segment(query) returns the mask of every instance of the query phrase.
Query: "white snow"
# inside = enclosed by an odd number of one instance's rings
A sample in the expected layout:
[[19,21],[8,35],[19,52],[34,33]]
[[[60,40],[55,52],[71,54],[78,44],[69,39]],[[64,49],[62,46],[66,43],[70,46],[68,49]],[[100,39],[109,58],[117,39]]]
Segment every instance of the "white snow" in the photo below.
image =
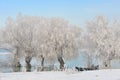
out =
[[49,71],[47,72],[48,71],[44,72],[27,72],[11,73],[0,73],[0,80],[120,80],[120,69],[105,69],[107,70],[103,70],[89,71],[80,72],[70,71]]

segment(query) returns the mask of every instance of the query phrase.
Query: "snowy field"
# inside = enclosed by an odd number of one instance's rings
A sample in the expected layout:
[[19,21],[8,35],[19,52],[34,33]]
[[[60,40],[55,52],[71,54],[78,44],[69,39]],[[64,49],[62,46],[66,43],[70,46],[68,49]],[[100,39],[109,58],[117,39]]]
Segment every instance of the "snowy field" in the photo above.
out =
[[120,69],[107,69],[109,70],[104,70],[88,71],[81,72],[69,71],[69,70],[61,72],[62,71],[57,71],[41,72],[28,72],[12,73],[0,73],[0,80],[120,80]]

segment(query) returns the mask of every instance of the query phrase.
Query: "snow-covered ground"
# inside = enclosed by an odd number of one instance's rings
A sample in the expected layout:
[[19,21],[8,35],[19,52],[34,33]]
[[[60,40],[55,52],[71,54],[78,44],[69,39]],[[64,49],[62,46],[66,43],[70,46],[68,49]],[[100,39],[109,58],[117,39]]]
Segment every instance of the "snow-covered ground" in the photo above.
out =
[[64,72],[60,71],[56,71],[42,72],[28,72],[12,73],[0,73],[0,80],[120,80],[120,69],[107,69],[109,70],[104,70],[88,71],[81,72],[67,71],[62,71]]

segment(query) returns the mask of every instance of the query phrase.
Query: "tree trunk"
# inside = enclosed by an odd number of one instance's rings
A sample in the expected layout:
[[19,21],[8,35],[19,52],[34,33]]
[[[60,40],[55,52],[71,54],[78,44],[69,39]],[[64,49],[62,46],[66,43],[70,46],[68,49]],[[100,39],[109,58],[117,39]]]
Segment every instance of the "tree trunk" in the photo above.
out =
[[108,68],[111,68],[111,60],[108,60],[107,62]]
[[44,58],[45,57],[41,56],[42,60],[41,61],[41,67],[42,67],[41,71],[44,71]]
[[[18,58],[19,57],[19,47],[16,46],[15,48],[16,48],[16,52],[14,56],[14,64],[15,66],[19,66],[19,64],[21,65]],[[19,64],[18,64],[19,63]]]
[[63,58],[62,57],[58,57],[58,61],[60,64],[60,69],[63,70],[64,68],[64,63],[65,65]]
[[14,55],[14,61],[13,65],[15,73],[16,72],[20,72],[21,66],[21,64],[18,58],[19,56],[19,47],[16,46],[15,49],[16,47],[16,53]]
[[31,64],[30,63],[32,59],[32,57],[28,56],[25,58],[26,64],[26,71],[29,72],[31,71]]
[[90,56],[88,56],[87,61],[87,67],[90,68],[91,68],[92,64],[92,57]]
[[103,63],[104,68],[105,67],[108,67],[108,65],[106,61]]
[[111,66],[111,65],[109,60],[105,61],[103,63],[103,68],[110,68]]
[[20,62],[16,62],[14,66],[12,66],[14,72],[20,72],[21,70],[21,66]]

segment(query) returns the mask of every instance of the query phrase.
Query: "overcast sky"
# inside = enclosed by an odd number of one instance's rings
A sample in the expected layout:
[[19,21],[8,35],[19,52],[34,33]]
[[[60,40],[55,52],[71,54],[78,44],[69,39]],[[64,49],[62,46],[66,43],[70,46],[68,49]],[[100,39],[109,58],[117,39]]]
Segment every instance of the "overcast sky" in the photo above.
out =
[[0,24],[1,28],[3,25],[4,27],[5,19],[9,16],[15,17],[18,13],[26,14],[25,15],[37,16],[54,17],[60,17],[64,18],[69,21],[70,21],[70,23],[83,27],[86,20],[90,20],[91,19],[95,17],[93,16],[104,15],[105,15],[109,17],[109,18],[113,18],[120,17],[120,0],[0,0]]

